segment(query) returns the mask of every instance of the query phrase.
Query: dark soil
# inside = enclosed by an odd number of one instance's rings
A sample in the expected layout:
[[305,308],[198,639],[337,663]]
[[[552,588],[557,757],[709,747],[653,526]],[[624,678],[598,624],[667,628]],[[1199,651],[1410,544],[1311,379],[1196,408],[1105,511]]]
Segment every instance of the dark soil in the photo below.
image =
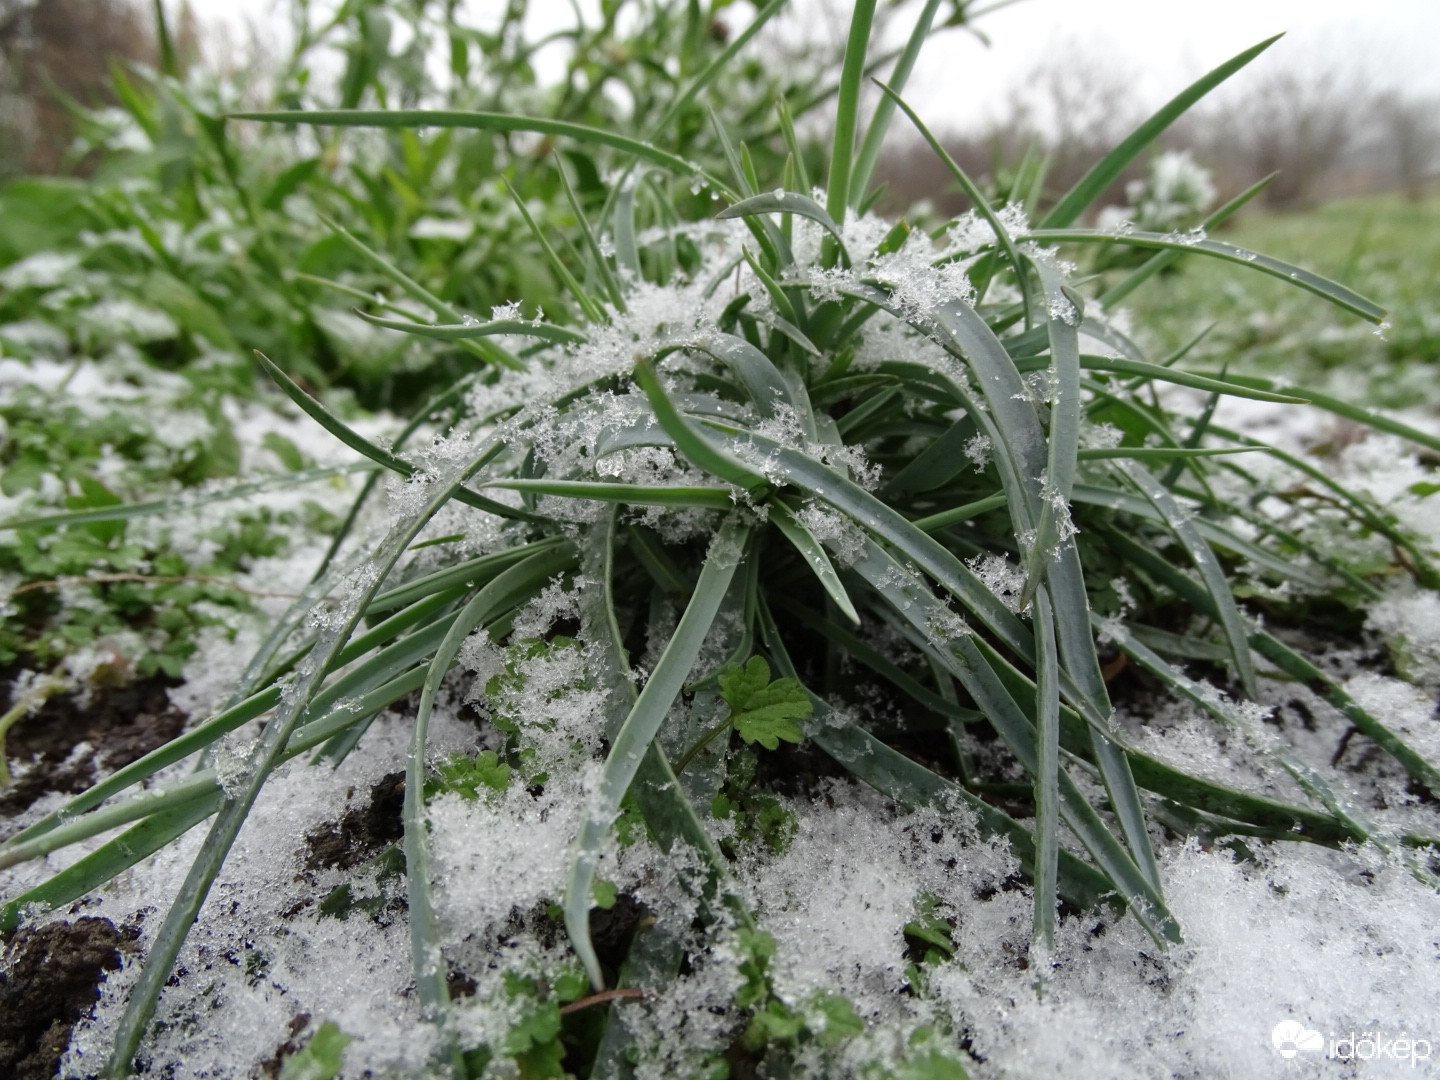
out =
[[337,821],[323,823],[307,833],[305,867],[309,870],[327,868],[350,869],[370,859],[388,844],[398,841],[404,836],[402,815],[406,774],[402,770],[387,775],[372,787],[369,801],[361,806],[352,807]]
[[75,1023],[85,1016],[99,997],[99,986],[108,971],[119,969],[123,953],[133,948],[139,929],[130,925],[118,928],[107,919],[84,915],[71,922],[58,922],[19,931],[8,946],[0,976],[0,1075],[15,1080],[48,1080],[55,1076]]
[[301,1037],[309,1026],[311,1014],[301,1013],[291,1019],[287,1040],[279,1045],[272,1057],[261,1062],[259,1066],[263,1074],[271,1080],[279,1077],[285,1059],[301,1051],[305,1042]]
[[[117,687],[94,690],[88,705],[82,707],[76,696],[66,693],[49,698],[40,709],[13,725],[6,738],[6,752],[11,762],[34,762],[0,797],[0,817],[14,816],[48,792],[76,794],[91,786],[101,774],[121,768],[182,733],[187,716],[169,703],[167,690],[178,682],[158,675]],[[81,743],[89,744],[91,751],[71,759],[72,750]],[[9,706],[7,691],[0,705],[1,713]]]

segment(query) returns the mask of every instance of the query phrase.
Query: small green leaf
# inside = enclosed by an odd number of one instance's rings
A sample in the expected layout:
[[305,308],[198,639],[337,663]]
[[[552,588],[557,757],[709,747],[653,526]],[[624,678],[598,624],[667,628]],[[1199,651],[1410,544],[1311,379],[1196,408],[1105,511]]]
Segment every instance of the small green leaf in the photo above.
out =
[[291,439],[277,432],[272,431],[264,434],[261,441],[263,447],[275,453],[285,467],[293,472],[305,469],[305,461],[301,451]]
[[495,751],[485,750],[473,758],[463,753],[456,753],[439,763],[435,770],[438,775],[429,779],[425,786],[427,799],[444,792],[455,792],[468,801],[477,800],[482,786],[497,792],[504,792],[508,786],[512,770],[510,764],[500,761]]
[[822,1017],[823,1028],[816,1033],[822,1043],[833,1045],[863,1033],[864,1025],[853,1004],[841,995],[827,992],[817,995],[811,1002],[814,1012],[810,1026],[815,1027],[815,1019]]
[[613,882],[603,879],[596,879],[592,886],[592,894],[596,904],[600,909],[609,910],[613,908],[617,900],[617,887]]
[[803,730],[796,720],[810,717],[812,707],[807,695],[795,679],[783,678],[771,682],[769,664],[759,656],[751,658],[744,667],[733,663],[720,677],[721,694],[731,708],[731,721],[743,740],[749,743],[758,743],[770,750],[777,750],[780,739],[797,744],[804,739]]
[[301,1051],[285,1059],[280,1072],[280,1080],[332,1080],[340,1072],[343,1048],[354,1040],[344,1033],[333,1022],[325,1021]]
[[803,1018],[792,1013],[782,1001],[771,999],[764,1008],[753,1016],[742,1037],[742,1043],[747,1049],[757,1050],[773,1042],[789,1042],[797,1037],[804,1026]]

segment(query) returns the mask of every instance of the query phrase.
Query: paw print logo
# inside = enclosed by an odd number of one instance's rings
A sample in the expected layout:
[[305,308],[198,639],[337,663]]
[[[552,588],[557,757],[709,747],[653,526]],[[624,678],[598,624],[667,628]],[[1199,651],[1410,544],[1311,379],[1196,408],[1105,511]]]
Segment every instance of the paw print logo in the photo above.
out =
[[1324,1040],[1320,1032],[1307,1028],[1296,1020],[1286,1020],[1277,1023],[1272,1031],[1272,1044],[1286,1060],[1294,1058],[1298,1052],[1323,1050]]

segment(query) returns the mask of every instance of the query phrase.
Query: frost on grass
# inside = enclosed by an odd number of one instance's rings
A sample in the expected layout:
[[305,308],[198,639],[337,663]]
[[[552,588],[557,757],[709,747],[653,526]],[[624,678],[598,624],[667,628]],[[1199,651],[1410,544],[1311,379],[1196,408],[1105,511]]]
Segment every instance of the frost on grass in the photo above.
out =
[[1025,581],[1024,571],[1010,562],[1001,554],[984,554],[972,558],[966,564],[988,590],[1004,603],[1011,611],[1018,612]]
[[1440,688],[1440,597],[1433,592],[1395,591],[1372,606],[1368,612],[1367,628],[1379,635],[1389,650],[1398,670],[1405,678],[1433,689]]

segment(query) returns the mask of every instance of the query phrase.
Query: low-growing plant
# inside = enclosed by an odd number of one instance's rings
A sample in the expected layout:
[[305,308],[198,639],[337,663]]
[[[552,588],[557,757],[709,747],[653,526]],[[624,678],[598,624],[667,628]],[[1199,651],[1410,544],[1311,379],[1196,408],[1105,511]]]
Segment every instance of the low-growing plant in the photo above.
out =
[[[322,760],[344,758],[379,711],[419,691],[406,772],[403,846],[416,993],[439,1046],[434,1069],[463,1077],[504,1056],[524,1076],[559,1075],[561,1017],[586,991],[567,975],[563,995],[530,970],[506,976],[517,1021],[506,1038],[465,1046],[454,1029],[433,895],[425,800],[449,792],[473,803],[569,775],[583,804],[558,907],[573,959],[597,995],[634,972],[602,962],[591,937],[591,909],[616,898],[601,872],[609,837],[694,851],[683,886],[742,974],[734,1052],[777,1069],[814,1065],[865,1028],[843,997],[785,1000],[770,977],[774,946],[732,882],[732,858],[795,843],[783,803],[765,790],[764,762],[799,742],[902,806],[959,816],[1007,842],[1034,892],[1031,966],[1043,991],[1060,908],[1125,910],[1165,949],[1183,940],[1162,890],[1151,826],[1189,836],[1366,844],[1434,883],[1433,838],[1378,827],[1335,781],[1261,726],[1260,676],[1298,680],[1327,700],[1407,772],[1415,791],[1440,795],[1438,768],[1285,639],[1287,624],[1345,632],[1383,573],[1436,582],[1429,553],[1388,514],[1310,465],[1215,424],[1214,402],[1225,395],[1327,410],[1437,450],[1440,440],[1333,398],[1258,379],[1186,372],[1146,357],[1061,255],[1062,245],[1122,245],[1151,254],[1104,294],[1112,304],[1179,256],[1207,256],[1281,279],[1374,323],[1385,312],[1339,284],[1203,235],[1077,226],[1098,195],[1192,103],[1265,50],[1265,41],[1206,75],[1145,122],[1032,225],[1015,207],[996,207],[952,164],[975,209],[929,234],[869,215],[870,172],[896,109],[929,134],[899,94],[940,3],[928,2],[862,139],[859,108],[874,1],[854,5],[826,174],[816,190],[796,146],[771,177],[717,125],[731,168],[725,179],[636,136],[521,114],[331,110],[252,114],[238,119],[326,126],[533,132],[615,156],[605,207],[564,247],[536,225],[533,235],[580,317],[549,323],[528,303],[467,320],[383,258],[374,263],[432,313],[432,320],[363,314],[372,325],[425,337],[489,342],[495,361],[465,387],[462,419],[421,451],[382,447],[358,433],[286,375],[287,357],[259,359],[285,395],[363,457],[394,473],[385,537],[341,551],[254,657],[224,710],[98,784],[0,847],[1,867],[129,823],[122,835],[0,909],[0,929],[84,894],[213,816],[208,835],[153,944],[119,1026],[107,1076],[126,1076],[187,934],[259,793],[280,763],[318,749]],[[1307,804],[1261,796],[1146,753],[1114,720],[1108,680],[1126,663],[1212,716],[1239,746],[1298,782]],[[495,741],[474,760],[429,760],[426,738],[442,683],[457,663],[482,674]],[[875,1075],[964,1076],[953,1031],[922,1028]],[[924,994],[925,970],[955,948],[933,901],[909,923],[914,992]],[[619,1004],[586,1030],[588,1061],[629,1050]],[[1248,462],[1275,456],[1315,485],[1274,514],[1276,484]],[[201,767],[178,784],[117,800],[158,769],[200,753]],[[1379,537],[1389,562],[1362,566],[1329,534]],[[265,713],[264,732],[242,753],[220,740]],[[1210,404],[1192,412],[1169,406],[1172,385],[1200,392]],[[719,214],[691,222],[675,212],[706,194]],[[883,685],[893,708],[871,709],[866,684]],[[1198,661],[1219,685],[1184,674]]]

